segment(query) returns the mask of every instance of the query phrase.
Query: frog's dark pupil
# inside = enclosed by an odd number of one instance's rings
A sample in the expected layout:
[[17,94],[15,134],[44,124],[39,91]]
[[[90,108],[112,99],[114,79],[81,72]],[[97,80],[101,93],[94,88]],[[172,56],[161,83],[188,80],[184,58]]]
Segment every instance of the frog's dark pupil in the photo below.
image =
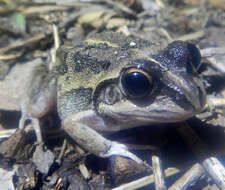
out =
[[151,89],[152,89],[152,85],[149,80],[143,73],[136,71],[125,74],[122,78],[122,85],[124,89],[127,94],[128,95],[134,97],[141,97],[145,96],[150,93]]

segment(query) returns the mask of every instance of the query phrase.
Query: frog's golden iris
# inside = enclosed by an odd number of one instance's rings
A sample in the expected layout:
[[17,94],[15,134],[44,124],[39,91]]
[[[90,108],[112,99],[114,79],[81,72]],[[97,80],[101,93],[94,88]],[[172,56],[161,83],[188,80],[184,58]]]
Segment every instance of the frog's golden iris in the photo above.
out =
[[141,69],[135,68],[129,68],[124,72],[123,71],[121,81],[122,87],[127,96],[131,97],[132,98],[141,98],[147,96],[151,91],[153,86],[153,82],[152,78],[148,73]]

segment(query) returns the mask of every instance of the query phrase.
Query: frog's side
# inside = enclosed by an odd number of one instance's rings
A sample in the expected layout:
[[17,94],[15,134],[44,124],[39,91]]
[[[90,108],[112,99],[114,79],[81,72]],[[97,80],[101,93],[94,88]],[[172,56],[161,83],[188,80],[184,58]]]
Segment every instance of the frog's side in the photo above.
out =
[[106,32],[91,37],[77,46],[69,48],[63,48],[58,51],[55,68],[47,74],[43,70],[40,75],[35,70],[34,78],[35,84],[30,83],[30,89],[27,97],[22,105],[23,116],[21,120],[20,127],[22,127],[25,119],[31,118],[40,140],[38,122],[37,118],[48,112],[54,102],[53,99],[57,98],[57,108],[64,130],[78,143],[89,151],[99,156],[106,157],[115,154],[130,157],[138,162],[142,162],[137,157],[128,151],[124,145],[114,142],[108,140],[101,135],[105,132],[111,132],[142,125],[148,125],[156,123],[181,121],[193,116],[201,111],[205,103],[205,92],[202,84],[197,75],[196,68],[200,61],[200,56],[199,52],[195,46],[191,44],[178,41],[169,44],[167,48],[162,51],[160,46],[156,44],[136,38],[128,37],[118,33]]

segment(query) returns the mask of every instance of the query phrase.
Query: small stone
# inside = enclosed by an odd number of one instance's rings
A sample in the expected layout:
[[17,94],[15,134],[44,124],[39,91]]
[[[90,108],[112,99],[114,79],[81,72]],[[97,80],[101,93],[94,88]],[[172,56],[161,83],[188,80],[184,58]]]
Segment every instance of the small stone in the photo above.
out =
[[36,148],[36,149],[33,155],[33,162],[36,166],[38,171],[39,171],[44,174],[47,174],[55,159],[55,157],[53,153],[49,150],[47,148],[46,152],[45,149],[44,151],[42,145],[38,145]]

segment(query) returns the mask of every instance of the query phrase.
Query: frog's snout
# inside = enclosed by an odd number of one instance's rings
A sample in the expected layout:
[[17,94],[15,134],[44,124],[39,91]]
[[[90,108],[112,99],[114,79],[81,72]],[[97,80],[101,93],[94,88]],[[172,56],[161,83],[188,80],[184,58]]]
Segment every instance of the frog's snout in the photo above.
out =
[[185,97],[189,103],[193,106],[195,112],[198,113],[202,111],[205,106],[206,102],[206,92],[202,83],[199,79],[192,79],[194,80],[190,80],[187,86],[185,84],[183,87]]

